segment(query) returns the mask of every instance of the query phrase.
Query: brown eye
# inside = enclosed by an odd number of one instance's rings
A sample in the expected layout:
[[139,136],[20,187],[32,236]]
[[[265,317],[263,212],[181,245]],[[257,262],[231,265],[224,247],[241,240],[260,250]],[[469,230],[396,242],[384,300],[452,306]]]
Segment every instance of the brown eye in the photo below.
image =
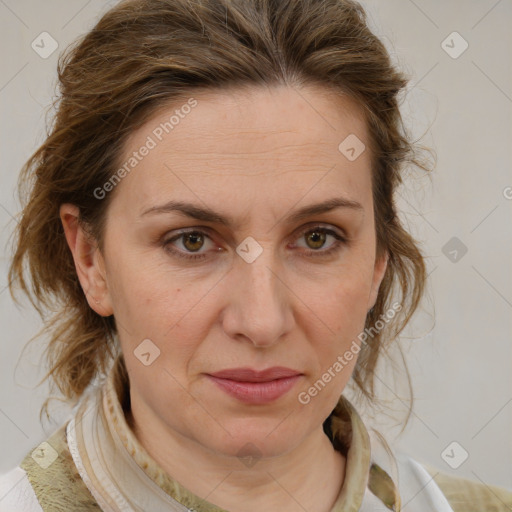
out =
[[[211,256],[207,250],[201,250],[205,248],[208,249],[208,242],[213,243],[210,237],[205,231],[197,230],[182,231],[178,234],[162,242],[164,249],[173,255],[186,260],[202,260]],[[302,246],[306,256],[321,257],[326,257],[341,250],[342,246],[348,244],[348,240],[337,231],[320,226],[316,226],[302,231],[298,239],[306,240],[306,247]],[[335,241],[329,245],[327,249],[322,250],[330,236]],[[218,247],[213,252],[222,251],[222,248]]]
[[[349,244],[347,238],[339,233],[337,231],[320,226],[316,226],[302,231],[299,238],[306,241],[306,248],[305,252],[307,256],[320,257],[326,257],[340,251],[343,245]],[[334,242],[330,244],[327,249],[322,250],[326,243],[328,237],[334,238]]]
[[307,233],[306,238],[310,242],[309,246],[313,249],[320,249],[325,243],[327,236],[324,230],[315,230]]
[[[162,244],[165,250],[178,257],[188,260],[198,260],[207,258],[209,254],[204,250],[202,250],[205,246],[207,240],[211,240],[207,233],[199,230],[192,230],[188,231],[184,231],[168,239],[163,240]],[[176,242],[181,242],[179,247]]]
[[188,251],[194,252],[200,250],[204,244],[204,238],[202,233],[194,231],[194,232],[187,233],[183,235],[183,245]]

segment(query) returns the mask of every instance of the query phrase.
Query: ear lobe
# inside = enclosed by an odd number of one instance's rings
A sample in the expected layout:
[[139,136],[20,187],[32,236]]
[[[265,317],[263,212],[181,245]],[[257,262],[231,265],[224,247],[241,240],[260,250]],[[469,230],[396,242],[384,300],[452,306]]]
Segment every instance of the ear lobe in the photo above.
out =
[[72,254],[78,278],[85,294],[90,307],[97,313],[102,316],[111,316],[113,312],[105,274],[103,258],[95,242],[79,223],[79,208],[71,204],[62,204],[60,208],[60,216],[67,242]]
[[369,298],[367,308],[368,311],[373,308],[376,302],[380,285],[384,277],[387,268],[388,258],[389,260],[389,255],[386,251],[375,263],[370,294],[369,293]]

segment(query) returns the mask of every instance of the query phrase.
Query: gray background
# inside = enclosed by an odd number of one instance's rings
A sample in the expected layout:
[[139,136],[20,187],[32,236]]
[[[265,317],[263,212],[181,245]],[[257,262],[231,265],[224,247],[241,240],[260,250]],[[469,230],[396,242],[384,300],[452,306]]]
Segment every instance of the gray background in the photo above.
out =
[[[362,1],[369,13],[371,25],[389,48],[394,60],[412,77],[402,110],[412,133],[437,152],[437,168],[430,178],[422,171],[412,170],[398,197],[404,222],[419,240],[428,260],[429,284],[423,307],[402,340],[416,396],[414,414],[405,432],[397,439],[407,397],[402,371],[395,381],[388,368],[382,367],[377,382],[396,413],[393,419],[373,418],[368,411],[361,411],[369,425],[385,433],[388,440],[420,461],[426,462],[448,473],[512,489],[512,356],[511,337],[512,285],[511,266],[512,240],[511,109],[512,105],[511,46],[512,1],[508,0],[415,0]],[[24,344],[40,329],[40,319],[30,307],[17,308],[5,287],[9,252],[7,245],[19,207],[15,194],[17,174],[25,160],[44,138],[46,109],[54,95],[57,55],[75,38],[93,26],[99,15],[116,2],[65,0],[0,0],[1,73],[0,78],[0,185],[1,266],[0,281],[0,319],[2,330],[0,369],[0,473],[14,467],[29,450],[47,437],[59,424],[67,409],[57,407],[55,421],[39,424],[39,409],[48,391],[46,385],[35,387],[42,377],[41,344],[31,344],[20,359]],[[41,58],[30,45],[43,32],[47,32],[58,42],[59,48],[48,58]],[[453,58],[463,48],[464,40],[450,35],[456,30],[469,45],[465,53]],[[466,451],[469,458],[460,464]]]

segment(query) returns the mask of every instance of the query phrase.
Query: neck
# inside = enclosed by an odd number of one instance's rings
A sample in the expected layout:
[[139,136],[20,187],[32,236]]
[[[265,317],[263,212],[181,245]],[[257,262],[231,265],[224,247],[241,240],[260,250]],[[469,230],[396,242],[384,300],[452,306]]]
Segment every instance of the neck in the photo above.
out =
[[243,466],[238,458],[211,451],[193,440],[162,424],[144,421],[144,429],[136,418],[147,418],[149,411],[138,410],[136,404],[134,408],[126,412],[126,419],[140,443],[165,472],[191,492],[224,509],[236,512],[249,512],[256,509],[267,510],[280,510],[284,512],[301,512],[305,510],[317,512],[330,512],[339,494],[345,474],[345,457],[334,448],[321,426],[313,432],[295,449],[279,456],[262,458],[253,465]]

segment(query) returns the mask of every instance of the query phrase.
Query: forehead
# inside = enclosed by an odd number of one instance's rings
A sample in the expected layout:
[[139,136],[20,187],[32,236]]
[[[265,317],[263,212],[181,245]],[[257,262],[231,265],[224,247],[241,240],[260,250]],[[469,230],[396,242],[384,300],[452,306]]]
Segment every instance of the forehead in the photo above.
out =
[[[310,153],[315,146],[319,151],[338,150],[338,146],[348,135],[355,134],[361,139],[367,139],[365,120],[362,109],[348,96],[319,85],[311,85],[301,88],[280,85],[271,87],[259,86],[213,90],[199,90],[161,107],[142,127],[135,131],[127,141],[125,148],[129,151],[143,143],[148,136],[154,140],[159,152],[168,149],[175,153],[192,156],[204,149],[208,150],[222,144],[228,154],[242,148],[249,149],[253,148],[255,152],[263,153],[259,144],[264,143],[268,153],[272,151],[286,150],[282,143],[288,141],[299,149],[303,148]],[[196,150],[191,152],[191,145]]]
[[319,181],[315,187],[319,194],[333,186],[342,185],[347,192],[354,193],[370,185],[370,162],[369,151],[363,151],[357,159],[350,161],[339,146],[352,137],[368,147],[366,125],[362,110],[351,98],[337,94],[322,86],[310,86],[302,88],[280,86],[210,91],[198,91],[161,108],[127,139],[121,161],[121,166],[134,157],[134,152],[139,153],[136,165],[121,184],[129,193],[148,203],[164,200],[171,190],[180,190],[190,194],[228,197],[230,190],[238,193],[247,187],[266,188],[270,198],[270,190],[278,189],[276,201],[284,189],[298,200],[307,191],[303,189]]

